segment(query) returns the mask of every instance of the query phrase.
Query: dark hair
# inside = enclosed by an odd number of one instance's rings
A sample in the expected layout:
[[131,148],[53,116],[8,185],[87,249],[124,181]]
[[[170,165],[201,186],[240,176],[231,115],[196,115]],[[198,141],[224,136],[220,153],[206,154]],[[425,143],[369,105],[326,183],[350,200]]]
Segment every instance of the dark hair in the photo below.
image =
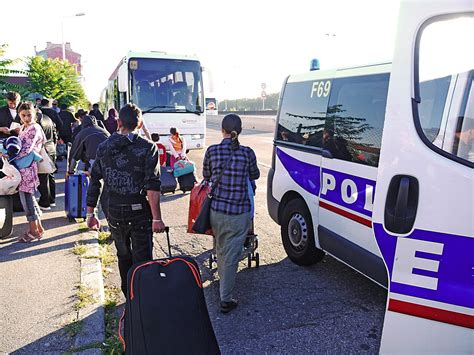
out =
[[151,136],[153,142],[158,142],[160,138],[159,134],[157,133],[152,133]]
[[79,109],[75,114],[74,116],[78,119],[82,118],[83,116],[87,115],[87,112],[82,109]]
[[179,135],[179,133],[176,127],[171,127],[170,130],[170,134],[173,135],[178,133]]
[[9,101],[20,101],[21,99],[20,93],[12,91],[6,94],[6,99]]
[[49,106],[50,100],[46,98],[43,98],[41,101],[41,106]]
[[239,149],[240,144],[238,138],[238,137],[242,130],[242,122],[240,116],[236,114],[228,114],[223,118],[222,123],[222,128],[226,133],[231,135],[232,143],[232,149],[235,150]]
[[116,108],[112,108],[108,110],[108,116],[111,117],[117,117],[117,113],[115,109]]
[[67,110],[67,105],[65,104],[61,104],[60,107],[61,110]]
[[18,108],[18,113],[19,113],[24,110],[34,110],[36,113],[37,111],[33,103],[29,101],[23,101],[25,102],[21,102]]
[[94,103],[92,107],[95,108],[99,109],[97,108],[99,108],[99,104],[98,103]]
[[138,126],[141,121],[141,113],[142,115],[140,108],[134,104],[129,103],[122,107],[119,113],[119,118],[121,122],[123,127],[130,130],[135,130]]

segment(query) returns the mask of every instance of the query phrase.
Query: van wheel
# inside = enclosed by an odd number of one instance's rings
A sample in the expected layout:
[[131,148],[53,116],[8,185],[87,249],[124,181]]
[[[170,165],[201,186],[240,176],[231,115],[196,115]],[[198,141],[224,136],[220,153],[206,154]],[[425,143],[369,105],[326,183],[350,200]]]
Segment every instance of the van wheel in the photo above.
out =
[[322,260],[325,252],[315,247],[314,232],[310,214],[304,202],[300,199],[293,199],[287,203],[284,209],[282,217],[281,230],[282,240],[284,248],[289,258],[295,263],[299,265],[311,265]]

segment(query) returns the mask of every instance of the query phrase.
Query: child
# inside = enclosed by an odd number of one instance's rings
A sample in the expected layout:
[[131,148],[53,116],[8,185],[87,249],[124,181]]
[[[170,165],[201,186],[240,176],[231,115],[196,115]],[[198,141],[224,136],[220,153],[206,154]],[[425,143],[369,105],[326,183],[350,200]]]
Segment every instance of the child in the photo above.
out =
[[159,152],[159,157],[160,165],[162,166],[166,164],[166,148],[163,144],[159,143],[159,140],[160,138],[158,133],[152,133],[151,136],[153,142],[155,142]]

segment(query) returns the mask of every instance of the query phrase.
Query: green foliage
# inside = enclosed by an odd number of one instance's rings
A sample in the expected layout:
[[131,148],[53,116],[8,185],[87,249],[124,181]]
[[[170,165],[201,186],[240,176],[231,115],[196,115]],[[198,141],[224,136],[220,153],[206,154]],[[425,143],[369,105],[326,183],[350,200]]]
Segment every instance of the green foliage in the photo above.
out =
[[[13,69],[11,67],[16,65],[21,61],[18,59],[9,59],[5,58],[6,51],[8,46],[7,44],[1,44],[0,47],[0,92],[17,91],[23,98],[29,93],[27,88],[19,85],[11,84],[6,82],[6,78],[13,75],[22,75],[26,74],[23,70]],[[6,100],[2,97],[0,99],[0,106],[6,104]]]
[[[227,111],[255,111],[262,110],[262,98],[258,97],[259,98],[246,98],[231,100],[221,100],[219,103],[219,111],[224,111],[227,104]],[[273,94],[268,94],[265,100],[265,109],[277,110],[278,104],[279,93],[275,93]]]
[[45,97],[57,99],[60,103],[69,106],[83,106],[87,101],[84,91],[79,81],[79,77],[73,65],[68,62],[57,59],[47,59],[37,56],[28,59],[29,88],[31,92],[37,92]]

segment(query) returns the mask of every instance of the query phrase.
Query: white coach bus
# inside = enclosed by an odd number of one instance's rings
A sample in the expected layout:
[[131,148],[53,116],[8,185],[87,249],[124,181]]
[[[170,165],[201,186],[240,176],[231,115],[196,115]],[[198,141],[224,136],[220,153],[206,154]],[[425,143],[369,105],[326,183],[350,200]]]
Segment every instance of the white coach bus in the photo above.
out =
[[[201,64],[197,58],[184,55],[174,55],[163,52],[151,52],[141,53],[129,52],[120,62],[110,77],[106,92],[106,108],[114,108],[118,110],[129,101],[141,107],[145,127],[151,133],[158,133],[164,137],[169,136],[170,127],[176,127],[185,138],[188,149],[202,149],[205,144],[206,118]],[[163,144],[167,145],[167,139],[161,139]]]
[[272,166],[269,173],[267,198],[269,214],[281,227],[282,242],[290,259],[301,266],[319,262],[328,253],[389,290],[381,347],[381,353],[473,353],[474,303],[473,269],[474,265],[474,70],[474,51],[471,42],[474,35],[474,6],[472,1],[462,0],[454,2],[402,2],[394,59],[392,63],[325,71],[314,71],[288,77],[283,86],[277,119]]

